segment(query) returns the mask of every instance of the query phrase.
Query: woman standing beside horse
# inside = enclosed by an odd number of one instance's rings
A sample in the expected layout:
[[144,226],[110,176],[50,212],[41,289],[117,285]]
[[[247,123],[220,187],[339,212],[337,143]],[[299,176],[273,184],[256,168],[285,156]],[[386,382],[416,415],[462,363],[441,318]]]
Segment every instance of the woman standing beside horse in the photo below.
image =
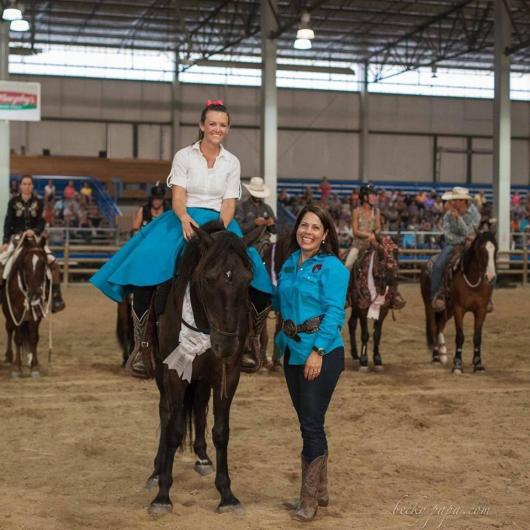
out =
[[[193,236],[193,228],[211,221],[220,219],[228,230],[241,237],[242,233],[234,218],[236,203],[240,196],[240,163],[236,156],[225,149],[222,144],[230,129],[230,115],[225,105],[220,101],[208,101],[201,113],[199,125],[199,141],[176,152],[167,182],[172,191],[172,210],[165,212],[139,231],[91,278],[91,282],[105,294],[117,302],[121,301],[127,292],[133,291],[133,318],[135,333],[135,347],[129,358],[128,365],[133,372],[149,370],[144,361],[152,358],[152,334],[151,305],[155,287],[169,280],[174,276],[177,257],[181,254],[184,244]],[[256,250],[251,248],[249,254],[253,264],[252,298],[255,306],[263,309],[268,303],[272,289],[268,275]]]
[[341,330],[345,316],[345,303],[349,278],[348,271],[338,258],[338,240],[334,224],[329,215],[318,206],[308,205],[300,212],[295,225],[291,241],[291,254],[282,267],[279,275],[276,308],[281,314],[283,326],[276,339],[281,356],[285,355],[284,372],[290,395],[300,423],[303,441],[303,448],[301,457],[302,481],[300,496],[295,502],[287,503],[288,507],[295,509],[295,518],[302,521],[314,519],[318,506],[327,506],[329,501],[327,489],[327,443],[324,427],[324,418],[340,374],[344,368],[344,347]]

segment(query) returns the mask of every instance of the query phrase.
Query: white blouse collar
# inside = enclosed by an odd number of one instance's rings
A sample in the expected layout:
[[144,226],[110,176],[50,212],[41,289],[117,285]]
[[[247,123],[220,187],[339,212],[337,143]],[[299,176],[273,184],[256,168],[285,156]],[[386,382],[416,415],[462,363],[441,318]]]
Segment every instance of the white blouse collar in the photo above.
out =
[[[226,154],[227,152],[225,148],[224,148],[222,144],[220,144],[220,151],[218,156],[216,157],[219,158],[226,158]],[[191,145],[192,149],[200,152],[200,140]]]

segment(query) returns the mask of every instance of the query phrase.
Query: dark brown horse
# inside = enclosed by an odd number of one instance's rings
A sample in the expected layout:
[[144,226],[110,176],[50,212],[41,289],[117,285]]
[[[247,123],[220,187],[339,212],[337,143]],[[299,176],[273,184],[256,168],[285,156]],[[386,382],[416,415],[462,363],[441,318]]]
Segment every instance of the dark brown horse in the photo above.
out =
[[[375,302],[381,302],[376,312],[377,318],[374,318],[373,337],[373,362],[374,370],[379,371],[384,370],[380,347],[383,323],[389,311],[396,283],[396,277],[398,268],[397,253],[397,247],[391,238],[380,238],[373,248],[361,254],[354,264],[351,272],[348,296],[351,306],[351,314],[348,325],[350,335],[351,353],[354,362],[359,362],[359,371],[364,372],[369,371],[368,351],[368,343],[370,336],[368,322],[370,314],[370,306]],[[358,320],[360,320],[361,328],[361,353],[359,357],[356,340],[356,329]],[[368,275],[371,262],[372,264],[372,275],[374,282],[375,293],[370,291],[368,284]]]
[[452,281],[447,289],[445,298],[446,308],[444,312],[434,313],[431,305],[430,288],[430,276],[425,268],[421,273],[421,290],[425,308],[426,330],[427,345],[432,349],[432,361],[445,363],[447,360],[445,342],[443,333],[447,322],[454,316],[456,329],[456,349],[454,357],[452,372],[459,374],[463,373],[462,359],[462,349],[464,341],[463,322],[465,313],[472,312],[474,316],[474,351],[472,364],[474,372],[483,372],[485,369],[482,363],[481,354],[482,328],[487,312],[487,305],[492,293],[493,286],[496,276],[496,264],[497,245],[494,235],[490,232],[482,232],[477,234],[474,240],[464,252],[452,274]]
[[44,249],[45,245],[45,238],[24,237],[20,242],[15,251],[14,260],[2,291],[2,307],[5,317],[7,339],[6,362],[13,363],[12,339],[14,334],[16,350],[15,366],[11,375],[15,378],[22,374],[22,362],[21,354],[24,349],[27,356],[27,365],[31,372],[32,377],[40,377],[37,349],[39,338],[39,328],[41,320],[46,316],[50,308],[51,296],[51,276],[48,272],[47,257]]
[[[229,410],[240,378],[240,359],[249,331],[249,289],[252,272],[244,241],[233,234],[224,230],[222,223],[214,222],[196,230],[197,234],[188,244],[178,268],[179,276],[173,280],[163,312],[159,319],[156,353],[156,380],[160,395],[159,407],[161,427],[159,447],[154,463],[154,470],[147,485],[158,483],[158,494],[151,504],[149,511],[155,514],[164,513],[172,509],[169,493],[173,480],[173,463],[176,450],[182,445],[194,425],[195,435],[194,448],[197,458],[194,469],[202,475],[212,471],[212,463],[207,453],[205,435],[207,411],[210,395],[213,390],[214,423],[211,436],[217,452],[215,484],[221,496],[218,511],[239,510],[242,506],[232,492],[227,460],[227,449],[229,437]],[[181,379],[176,370],[169,369],[163,361],[174,350],[178,343],[181,324],[181,309],[186,289],[189,284],[196,329],[210,334],[211,348],[193,359],[191,382]]]

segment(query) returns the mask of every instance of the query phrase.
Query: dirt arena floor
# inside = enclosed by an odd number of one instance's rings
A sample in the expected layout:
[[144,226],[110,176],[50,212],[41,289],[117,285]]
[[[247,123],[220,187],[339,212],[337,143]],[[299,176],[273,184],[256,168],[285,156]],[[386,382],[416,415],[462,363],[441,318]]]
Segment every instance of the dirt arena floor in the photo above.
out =
[[[158,519],[148,515],[147,508],[155,493],[144,490],[157,444],[157,394],[154,383],[132,379],[119,367],[120,355],[114,334],[115,306],[85,284],[66,288],[67,310],[54,319],[54,356],[47,377],[11,380],[9,366],[0,369],[0,529],[5,530],[150,529],[280,529],[301,527],[281,507],[282,500],[296,496],[299,486],[300,433],[281,372],[243,375],[232,410],[229,461],[234,493],[245,505],[246,515],[216,514],[218,495],[211,476],[200,477],[192,470],[193,454],[177,454],[172,492],[174,512]],[[383,337],[384,373],[361,374],[353,370],[349,356],[327,417],[331,506],[320,510],[312,529],[530,529],[530,288],[496,290],[494,311],[485,324],[483,356],[487,370],[483,376],[470,373],[471,347],[468,341],[464,351],[466,374],[453,376],[447,367],[432,366],[423,339],[423,312],[417,284],[402,287],[408,304],[395,321],[387,320]],[[47,323],[42,324],[41,359],[47,358]],[[454,334],[451,323],[447,339],[452,347]],[[471,318],[467,316],[467,336],[471,338]],[[5,336],[3,332],[0,347],[4,348]]]

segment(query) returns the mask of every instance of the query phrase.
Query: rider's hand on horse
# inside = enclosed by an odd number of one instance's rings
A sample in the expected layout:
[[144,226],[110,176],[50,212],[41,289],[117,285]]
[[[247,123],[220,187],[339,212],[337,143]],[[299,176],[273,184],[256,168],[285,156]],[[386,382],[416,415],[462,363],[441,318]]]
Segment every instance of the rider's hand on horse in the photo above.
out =
[[271,226],[275,224],[275,220],[271,217],[266,220],[266,222],[267,226]]
[[8,243],[4,243],[0,248],[1,253],[6,251],[8,247]]
[[320,374],[322,366],[323,358],[314,351],[313,350],[306,361],[304,371],[304,376],[307,380],[311,381],[317,378]]
[[192,227],[192,225],[196,227],[198,227],[197,223],[188,215],[181,217],[182,230],[184,239],[188,242],[194,234]]
[[258,217],[255,219],[255,223],[258,227],[259,226],[267,225],[268,223],[267,219],[266,219],[262,217]]

